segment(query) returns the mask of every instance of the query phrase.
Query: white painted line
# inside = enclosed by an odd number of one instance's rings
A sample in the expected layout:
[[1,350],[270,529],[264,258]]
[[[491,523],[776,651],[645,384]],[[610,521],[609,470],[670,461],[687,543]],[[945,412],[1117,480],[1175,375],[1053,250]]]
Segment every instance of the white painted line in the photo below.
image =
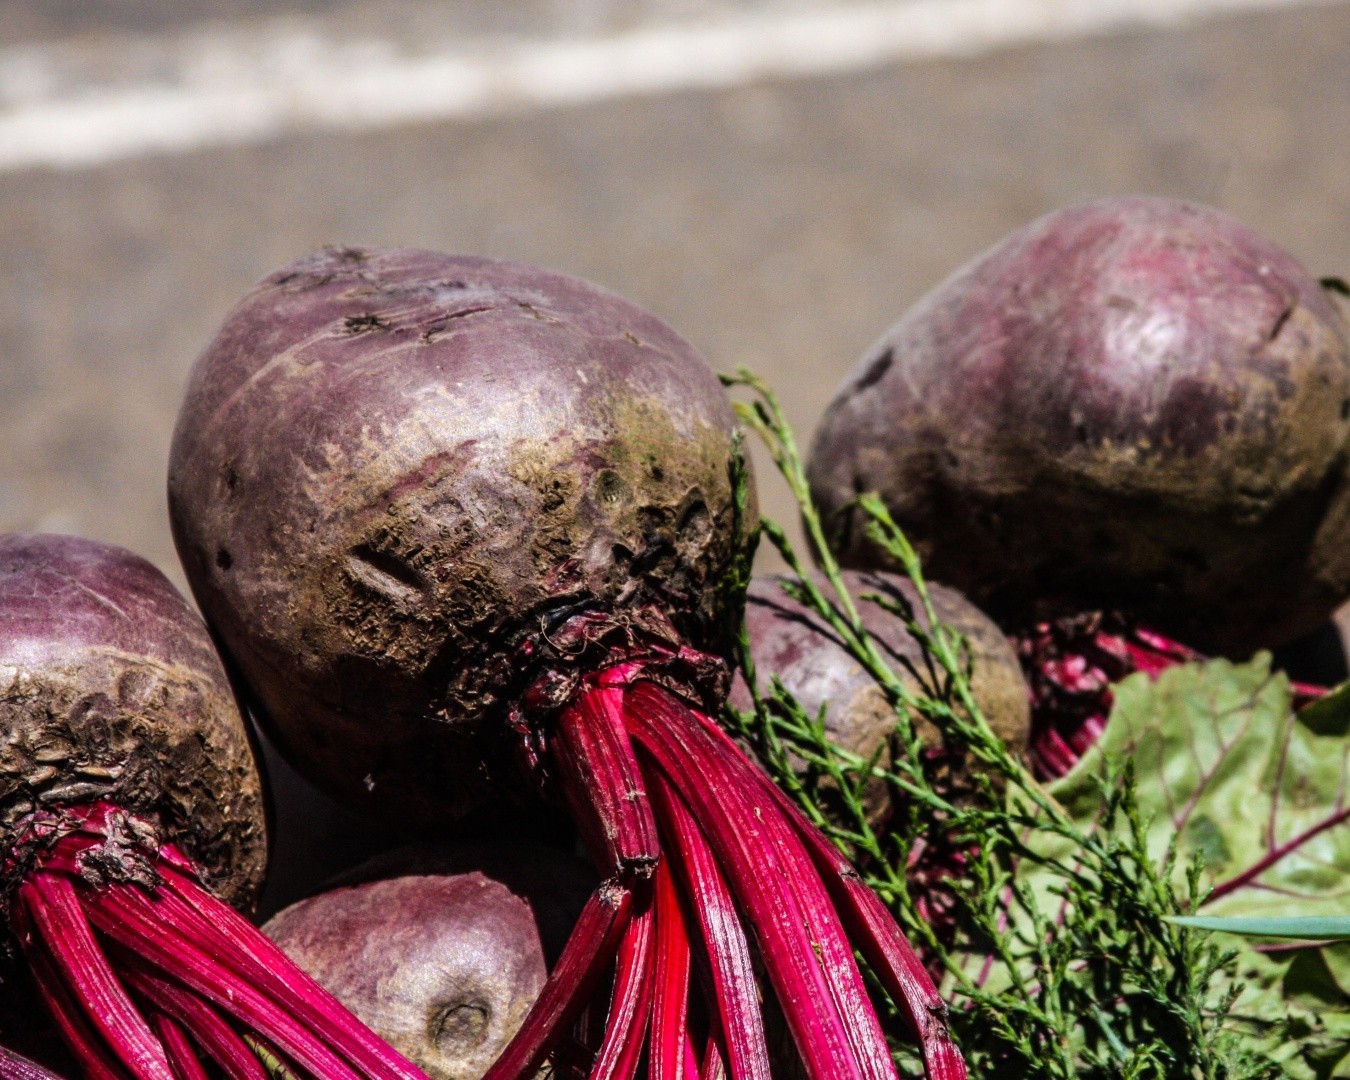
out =
[[91,76],[87,56],[63,45],[0,49],[0,170],[84,166],[152,153],[177,152],[255,142],[306,129],[363,130],[429,120],[458,120],[690,89],[730,87],[758,80],[848,72],[898,60],[972,54],[1019,43],[1070,38],[1135,27],[1166,27],[1226,13],[1295,6],[1311,0],[899,0],[895,2],[846,3],[786,13],[732,13],[699,22],[651,26],[584,40],[453,42],[411,51],[381,40],[342,41],[293,25],[104,44],[95,53],[101,73]]

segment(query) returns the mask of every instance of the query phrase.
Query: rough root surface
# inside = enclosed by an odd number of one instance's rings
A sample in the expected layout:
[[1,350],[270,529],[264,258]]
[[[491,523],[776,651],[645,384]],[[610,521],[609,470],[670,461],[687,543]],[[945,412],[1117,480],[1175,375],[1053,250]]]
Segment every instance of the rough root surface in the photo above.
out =
[[194,370],[174,440],[169,481],[175,539],[200,604],[245,676],[284,753],[323,788],[365,808],[441,819],[461,815],[501,780],[505,707],[537,673],[528,661],[547,653],[549,631],[580,609],[620,614],[650,606],[670,613],[685,641],[718,652],[719,582],[734,549],[729,464],[734,418],[719,384],[690,346],[652,315],[585,282],[518,264],[426,252],[333,249],[299,261],[263,280],[230,314]]
[[[877,490],[919,548],[932,575],[962,590],[1006,626],[1091,608],[1128,608],[1162,631],[1210,651],[1236,653],[1293,639],[1317,626],[1350,592],[1350,488],[1344,471],[1350,422],[1350,330],[1324,290],[1289,254],[1216,210],[1158,199],[1128,198],[1086,204],[1052,214],[1017,231],[929,293],[867,353],[833,400],[816,436],[811,465],[812,492],[826,513],[841,512],[859,491]],[[840,548],[854,565],[876,565],[855,512],[838,518]]]
[[[261,786],[241,716],[203,623],[153,565],[122,549],[70,537],[13,535],[0,538],[0,850],[22,863],[23,818],[33,813],[105,801],[155,820],[165,839],[178,843],[200,867],[204,882],[232,905],[248,908],[254,902],[265,871],[266,837]],[[23,868],[11,861],[8,887]]]

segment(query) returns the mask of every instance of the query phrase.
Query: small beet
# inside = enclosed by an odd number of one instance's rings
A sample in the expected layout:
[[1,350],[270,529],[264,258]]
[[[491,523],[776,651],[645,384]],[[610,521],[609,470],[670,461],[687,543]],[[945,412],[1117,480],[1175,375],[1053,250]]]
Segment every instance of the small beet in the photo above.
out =
[[255,902],[266,864],[266,840],[260,783],[245,730],[222,666],[198,617],[156,569],[130,552],[72,537],[13,535],[0,537],[0,732],[0,772],[7,794],[0,802],[0,849],[9,853],[7,877],[26,868],[34,816],[64,807],[106,802],[127,811],[154,815],[164,839],[183,847],[221,898],[244,908]]
[[1016,231],[930,292],[869,351],[835,396],[816,436],[810,468],[813,495],[837,527],[838,545],[851,565],[876,565],[881,557],[863,536],[857,511],[844,509],[859,491],[877,490],[937,578],[960,589],[1007,627],[1092,609],[1127,609],[1158,631],[1203,649],[1235,654],[1282,643],[1310,631],[1350,594],[1350,486],[1345,475],[1350,428],[1350,330],[1324,289],[1285,251],[1217,210],[1156,198],[1117,198],[1063,209]]
[[37,990],[70,1054],[89,1077],[146,1080],[201,1080],[204,1058],[213,1058],[231,1080],[249,1079],[258,1059],[244,1038],[327,1080],[418,1080],[420,1074],[351,1017],[226,902],[251,908],[265,870],[266,840],[261,788],[245,727],[203,622],[155,568],[127,551],[76,538],[19,535],[0,537],[0,804],[1,910]]
[[579,1050],[590,1076],[631,1080],[643,1065],[660,1078],[728,1068],[735,1077],[766,1080],[771,1072],[760,998],[775,993],[808,1075],[816,1080],[891,1080],[895,1066],[852,949],[862,950],[911,1029],[933,1080],[965,1076],[937,990],[884,906],[710,718],[725,700],[735,593],[724,586],[746,543],[755,510],[736,501],[738,450],[734,413],[714,375],[685,341],[648,312],[589,284],[535,267],[429,252],[336,249],[299,261],[264,280],[233,309],[193,371],[174,439],[168,487],[175,540],[201,606],[231,654],[284,754],[338,798],[428,824],[539,798],[567,806],[602,876],[529,1017],[488,1074],[491,1080],[528,1078],[550,1058],[565,1072],[578,1019],[605,1016]]
[[386,857],[344,877],[345,883],[295,904],[273,917],[263,929],[285,952],[369,1026],[435,1080],[479,1080],[518,1030],[544,985],[550,963],[556,959],[594,884],[594,875],[572,855],[529,843],[486,847],[421,848],[393,861]]
[[[815,717],[824,706],[826,731],[835,744],[869,759],[880,751],[886,761],[885,748],[896,726],[895,713],[881,688],[817,614],[782,591],[782,578],[754,578],[747,596],[746,625],[761,693],[767,693],[770,678],[777,677],[808,714]],[[1028,692],[1013,646],[992,621],[954,590],[930,583],[929,594],[940,622],[963,634],[970,652],[973,691],[990,725],[1015,753],[1025,748],[1030,721]],[[935,680],[926,667],[922,648],[898,615],[865,600],[857,604],[864,626],[886,652],[893,669],[916,691],[932,696]],[[924,622],[917,592],[909,578],[888,573],[844,571],[844,583],[855,598],[874,593],[901,607],[909,607]],[[865,791],[865,805],[875,825],[889,817],[890,794],[880,781]],[[940,751],[941,737],[929,721],[918,717],[918,733],[928,748]],[[731,704],[744,710],[751,707],[750,693],[739,677],[732,689]]]

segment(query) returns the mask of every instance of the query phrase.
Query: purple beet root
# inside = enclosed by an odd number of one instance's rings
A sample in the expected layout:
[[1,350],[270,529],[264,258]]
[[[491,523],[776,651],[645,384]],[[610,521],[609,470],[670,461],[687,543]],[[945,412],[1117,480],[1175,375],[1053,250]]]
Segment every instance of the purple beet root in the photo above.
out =
[[416,849],[395,860],[381,859],[348,876],[345,883],[288,907],[262,928],[293,959],[362,1020],[435,1080],[479,1080],[513,1037],[545,984],[549,964],[557,957],[594,884],[594,874],[574,857],[539,845],[501,845]]
[[877,490],[919,549],[931,574],[965,592],[1006,627],[1091,609],[1126,609],[1162,633],[1205,650],[1237,654],[1294,639],[1322,622],[1350,592],[1350,487],[1344,474],[1350,419],[1350,330],[1325,291],[1289,254],[1215,209],[1151,198],[1119,198],[1071,207],[1016,231],[928,294],[870,350],[836,395],[816,436],[810,470],[814,497],[836,520],[840,550],[853,566],[878,563],[847,503],[860,491]]
[[[168,490],[176,541],[194,591],[287,757],[337,798],[427,824],[539,797],[567,807],[603,876],[528,1018],[489,1073],[492,1080],[530,1076],[549,1059],[585,1060],[595,1077],[680,1076],[729,1064],[734,1076],[766,1080],[770,1069],[760,995],[777,994],[809,1077],[890,1080],[894,1065],[852,951],[861,948],[910,1024],[933,1077],[965,1076],[938,994],[887,912],[709,717],[725,699],[733,593],[723,587],[754,518],[733,499],[737,436],[733,411],[714,375],[686,342],[653,316],[594,285],[528,266],[426,252],[341,249],[306,258],[265,279],[235,307],[195,368],[174,438]],[[598,1020],[574,1055],[574,1026],[584,1012]]]
[[725,617],[715,586],[735,550],[728,469],[734,415],[714,375],[670,328],[633,305],[575,279],[519,265],[426,252],[340,249],[303,259],[264,280],[235,308],[195,370],[173,444],[169,488],[176,542],[196,595],[264,707],[279,748],[316,782],[351,803],[425,821],[458,818],[489,791],[501,799],[503,716],[537,673],[552,630],[580,611],[603,610],[620,619],[653,606],[669,614],[682,640],[696,648],[722,652]]
[[[809,715],[816,716],[824,705],[826,731],[835,743],[868,759],[880,751],[883,759],[897,719],[878,683],[851,656],[819,616],[784,593],[779,578],[763,577],[752,580],[747,598],[746,623],[761,693],[767,693],[771,677],[778,677]],[[972,664],[972,688],[993,730],[1017,753],[1026,746],[1030,721],[1028,691],[1013,646],[995,624],[955,590],[930,584],[930,596],[940,621],[965,635]],[[916,691],[931,695],[936,679],[927,669],[921,647],[899,617],[873,602],[857,604],[865,626],[885,650],[894,669]],[[887,573],[846,571],[843,578],[852,595],[878,594],[895,603],[918,609],[918,598],[910,579]],[[865,805],[874,824],[880,825],[890,814],[890,793],[880,781],[865,791]],[[926,746],[939,753],[942,738],[929,721],[919,718],[919,733]],[[751,708],[750,693],[739,677],[733,686],[730,702],[741,710]],[[954,783],[964,770],[955,768]]]
[[266,841],[261,788],[245,727],[203,622],[156,569],[128,551],[66,536],[0,536],[0,773],[5,780],[0,807],[0,909],[40,999],[80,1071],[97,1080],[200,1080],[205,1059],[214,1059],[231,1079],[243,1080],[258,1063],[244,1036],[316,1076],[413,1080],[419,1075],[339,1007],[231,906],[252,907],[265,869]]
[[0,771],[8,793],[0,803],[0,849],[7,853],[6,881],[10,889],[39,853],[33,843],[34,822],[65,809],[105,803],[154,818],[162,840],[176,844],[200,867],[208,884],[224,900],[245,908],[254,902],[265,871],[266,840],[260,783],[244,727],[221,665],[200,620],[154,566],[127,551],[76,538],[45,535],[0,536],[0,684],[7,688],[0,696]]

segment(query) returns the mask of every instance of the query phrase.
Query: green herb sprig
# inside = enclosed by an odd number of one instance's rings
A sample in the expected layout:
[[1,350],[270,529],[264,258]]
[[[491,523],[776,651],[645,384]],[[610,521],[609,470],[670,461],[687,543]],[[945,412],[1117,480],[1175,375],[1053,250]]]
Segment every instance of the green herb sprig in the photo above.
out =
[[[797,503],[817,575],[811,573],[779,525],[767,520],[760,527],[791,570],[784,590],[817,614],[881,687],[896,712],[896,728],[889,754],[867,760],[830,743],[822,716],[809,716],[776,679],[761,696],[743,629],[739,650],[742,672],[755,700],[754,712],[728,711],[727,725],[756,748],[772,776],[855,863],[927,956],[950,1001],[952,1025],[974,1077],[1119,1078],[1241,1080],[1279,1076],[1278,1066],[1250,1040],[1231,1012],[1241,989],[1233,975],[1236,952],[1172,919],[1187,914],[1198,886],[1198,866],[1178,876],[1175,846],[1160,863],[1149,855],[1130,766],[1108,766],[1099,779],[1102,809],[1095,828],[1085,829],[1051,797],[991,730],[972,691],[969,654],[961,635],[938,621],[913,547],[875,495],[856,500],[868,534],[914,582],[919,611],[876,595],[850,596],[811,498],[800,453],[773,392],[759,379],[743,369],[723,382],[749,392],[736,406],[745,424],[761,438]],[[904,680],[862,625],[858,603],[881,603],[902,619],[925,653],[917,691]],[[978,765],[974,797],[951,798],[919,740],[915,721],[923,716],[940,731],[947,749]],[[919,850],[954,852],[960,870],[946,881],[913,883],[910,859]],[[881,833],[869,824],[862,791],[879,778],[896,792],[897,813]],[[953,926],[940,934],[926,919],[923,890],[949,889]],[[1026,883],[1029,866],[1036,867],[1036,888]]]

